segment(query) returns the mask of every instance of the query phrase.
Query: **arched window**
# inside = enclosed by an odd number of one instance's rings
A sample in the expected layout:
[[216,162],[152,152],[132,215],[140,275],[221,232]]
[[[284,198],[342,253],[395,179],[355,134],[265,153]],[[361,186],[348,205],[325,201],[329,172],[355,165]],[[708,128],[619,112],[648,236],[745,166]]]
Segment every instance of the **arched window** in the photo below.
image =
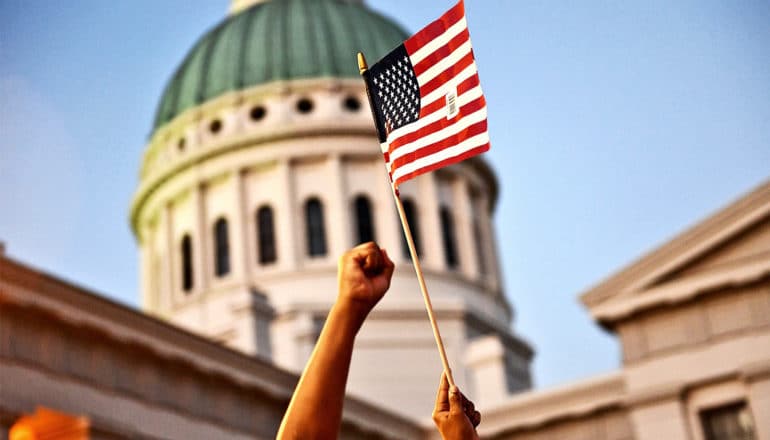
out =
[[215,262],[215,272],[216,276],[221,277],[229,273],[230,271],[229,245],[228,230],[228,224],[226,218],[221,217],[215,222],[214,229],[214,240]]
[[324,224],[324,219],[323,206],[319,199],[314,197],[308,200],[305,205],[306,230],[307,242],[307,252],[309,256],[322,256],[327,254]]
[[356,219],[357,232],[356,239],[356,244],[364,243],[372,241],[375,241],[375,234],[372,215],[371,204],[368,198],[362,195],[355,198],[354,203],[354,207]]
[[440,218],[445,257],[445,264],[451,269],[457,268],[459,262],[458,258],[454,227],[454,221],[450,211],[447,207],[443,206],[440,209]]
[[274,229],[273,209],[268,206],[263,206],[258,209],[256,216],[258,260],[260,264],[267,264],[275,262],[277,258]]
[[[407,221],[410,228],[417,255],[421,256],[422,252],[417,209],[414,203],[411,199],[404,199],[402,203]],[[405,235],[402,235],[403,249],[404,258],[409,259],[410,255]]]
[[189,293],[193,287],[193,270],[192,247],[192,242],[189,234],[185,234],[182,239],[181,244],[182,279],[182,287],[184,291]]

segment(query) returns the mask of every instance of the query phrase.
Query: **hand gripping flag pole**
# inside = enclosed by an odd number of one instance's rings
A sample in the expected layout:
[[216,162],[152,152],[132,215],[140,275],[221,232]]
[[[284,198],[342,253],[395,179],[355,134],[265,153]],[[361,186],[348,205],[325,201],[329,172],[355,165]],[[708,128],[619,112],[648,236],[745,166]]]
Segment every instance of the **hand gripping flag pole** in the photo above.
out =
[[463,1],[459,0],[457,4],[439,18],[419,31],[370,67],[366,63],[363,53],[358,53],[359,70],[365,82],[367,93],[391,185],[392,191],[446,375],[450,384],[455,385],[427,290],[412,236],[398,190],[400,184],[419,175],[459,162],[489,150],[486,103],[481,89],[466,21]]
[[[391,180],[391,185],[390,185],[399,216],[405,235],[408,247],[421,291],[441,360],[448,381],[451,386],[455,385],[452,373],[448,361],[442,338],[437,324],[430,297],[428,293],[422,270],[410,228],[400,196],[398,191]],[[357,56],[358,60],[359,71],[361,75],[365,74],[368,68],[364,55],[359,52]],[[373,109],[374,104],[371,100],[369,88],[367,84],[367,94]]]

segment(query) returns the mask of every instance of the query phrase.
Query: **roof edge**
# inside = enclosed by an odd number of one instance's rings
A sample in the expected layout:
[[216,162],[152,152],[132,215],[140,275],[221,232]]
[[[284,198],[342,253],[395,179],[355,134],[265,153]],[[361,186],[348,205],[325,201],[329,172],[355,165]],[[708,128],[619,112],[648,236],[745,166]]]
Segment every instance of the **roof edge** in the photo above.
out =
[[[172,361],[185,363],[207,375],[216,374],[240,386],[250,386],[278,401],[288,404],[299,376],[283,369],[266,360],[233,350],[197,335],[193,334],[51,274],[0,254],[0,305],[29,308],[65,324],[94,330],[118,344],[135,344],[162,358]],[[366,432],[374,432],[395,438],[414,438],[423,434],[425,429],[417,420],[413,420],[348,394],[345,399],[342,424]],[[15,287],[21,290],[15,293],[8,287]]]
[[738,198],[709,216],[704,220],[685,230],[661,246],[652,250],[629,265],[621,269],[578,296],[581,302],[590,309],[619,294],[643,290],[666,275],[686,265],[762,219],[770,215],[770,180],[766,180],[746,194]]
[[484,437],[495,437],[510,433],[534,429],[564,420],[576,418],[612,409],[621,409],[625,408],[626,386],[623,371],[616,370],[599,376],[595,376],[562,386],[518,394],[492,407],[480,409],[484,415],[485,423],[480,426],[480,434]]

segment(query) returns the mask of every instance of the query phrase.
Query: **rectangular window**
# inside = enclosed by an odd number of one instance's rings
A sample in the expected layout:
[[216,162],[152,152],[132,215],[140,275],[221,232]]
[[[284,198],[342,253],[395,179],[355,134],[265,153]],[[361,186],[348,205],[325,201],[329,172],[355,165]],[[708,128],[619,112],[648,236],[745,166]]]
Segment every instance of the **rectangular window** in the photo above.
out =
[[700,412],[700,418],[705,440],[755,440],[754,425],[751,415],[744,401],[737,403],[706,410]]

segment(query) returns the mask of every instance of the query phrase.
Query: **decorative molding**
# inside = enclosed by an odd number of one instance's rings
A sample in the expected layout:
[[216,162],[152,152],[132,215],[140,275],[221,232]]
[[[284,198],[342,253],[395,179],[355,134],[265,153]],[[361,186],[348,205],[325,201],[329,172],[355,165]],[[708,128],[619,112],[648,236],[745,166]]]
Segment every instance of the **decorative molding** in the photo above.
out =
[[549,390],[532,392],[516,395],[501,403],[489,408],[480,408],[484,423],[480,424],[479,432],[482,437],[489,438],[520,431],[540,429],[566,420],[585,419],[590,415],[615,410],[623,410],[627,407],[624,400],[625,384],[622,372],[621,371],[571,384],[567,386]]
[[[3,335],[14,334],[15,338],[0,338],[0,363],[31,373],[38,372],[66,376],[69,380],[102,390],[186,413],[192,418],[203,418],[226,427],[245,426],[253,420],[234,408],[267,404],[283,408],[288,402],[298,377],[263,360],[231,350],[36,270],[4,257],[0,257],[0,321]],[[422,438],[424,428],[405,418],[351,397],[346,397],[342,430],[370,432],[387,439]],[[170,383],[186,379],[192,394],[202,393],[201,387],[206,388],[206,406],[194,410],[193,403],[203,401],[192,397],[179,400],[170,398],[177,392],[184,392],[185,386]],[[18,410],[0,405],[0,413],[18,413],[27,409]],[[281,409],[266,412],[280,419]],[[39,343],[46,335],[56,339],[44,344]],[[24,338],[31,339],[28,344],[23,343]],[[111,368],[102,368],[105,361]],[[122,370],[119,365],[131,365]]]
[[643,290],[667,274],[675,271],[720,245],[742,231],[770,215],[770,179],[746,195],[742,197],[698,224],[682,233],[664,245],[652,251],[635,262],[598,284],[581,295],[581,300],[588,308],[593,308],[613,297]]
[[674,383],[669,383],[630,392],[625,397],[625,402],[628,407],[639,407],[654,404],[662,401],[681,400],[687,388],[685,382],[678,382]]
[[680,281],[674,281],[648,290],[641,294],[622,299],[605,301],[592,307],[590,311],[592,316],[601,323],[609,326],[613,322],[619,321],[639,312],[664,305],[669,306],[682,303],[693,299],[698,296],[709,293],[721,288],[743,285],[762,280],[770,274],[770,259],[762,259],[733,267],[725,268],[692,276]]
[[745,381],[750,383],[770,378],[770,360],[764,360],[766,361],[757,362],[744,366],[740,368],[740,377]]

